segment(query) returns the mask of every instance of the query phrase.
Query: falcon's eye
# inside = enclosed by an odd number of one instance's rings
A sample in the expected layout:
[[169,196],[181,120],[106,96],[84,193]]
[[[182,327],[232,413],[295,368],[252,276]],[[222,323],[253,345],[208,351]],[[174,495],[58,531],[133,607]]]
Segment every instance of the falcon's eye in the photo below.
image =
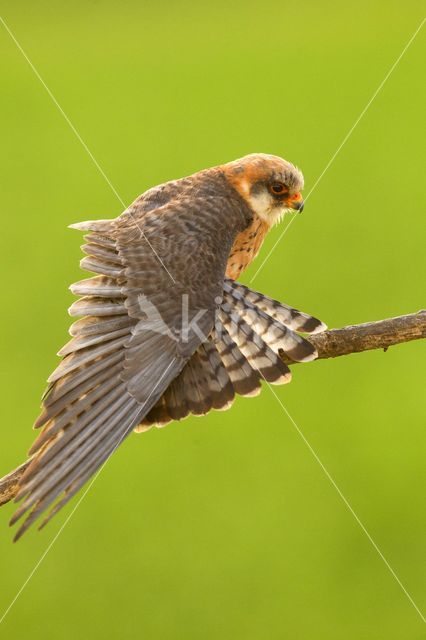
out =
[[280,195],[288,192],[284,184],[280,182],[275,182],[271,184],[269,188],[272,194],[276,195]]

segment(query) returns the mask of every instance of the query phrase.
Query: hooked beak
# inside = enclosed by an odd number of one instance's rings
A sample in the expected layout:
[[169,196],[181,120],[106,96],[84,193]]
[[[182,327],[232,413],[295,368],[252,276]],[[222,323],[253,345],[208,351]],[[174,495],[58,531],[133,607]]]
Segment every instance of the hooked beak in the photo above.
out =
[[300,192],[295,194],[288,199],[288,205],[289,207],[298,211],[301,213],[303,210],[304,206],[304,202],[301,194]]

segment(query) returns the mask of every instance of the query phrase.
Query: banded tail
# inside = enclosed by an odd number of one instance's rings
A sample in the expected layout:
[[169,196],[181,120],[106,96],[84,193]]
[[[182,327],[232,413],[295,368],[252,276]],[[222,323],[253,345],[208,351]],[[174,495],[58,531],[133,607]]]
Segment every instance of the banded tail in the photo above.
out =
[[174,420],[179,420],[191,414],[204,415],[212,409],[225,410],[231,407],[236,395],[251,396],[260,394],[262,379],[272,384],[285,384],[291,381],[291,371],[281,358],[280,351],[292,362],[310,362],[318,356],[312,344],[298,333],[317,333],[328,328],[320,320],[251,289],[233,280],[225,279],[223,299],[219,309],[215,328],[205,343],[200,346],[179,375],[170,385],[166,392],[135,430],[140,433],[154,426],[162,427]]

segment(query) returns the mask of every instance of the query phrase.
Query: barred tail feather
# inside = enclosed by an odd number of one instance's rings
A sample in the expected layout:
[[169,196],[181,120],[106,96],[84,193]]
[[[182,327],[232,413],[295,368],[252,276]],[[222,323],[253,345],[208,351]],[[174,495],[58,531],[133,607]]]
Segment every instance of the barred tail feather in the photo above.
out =
[[255,332],[241,315],[229,304],[225,302],[221,306],[219,316],[222,323],[232,339],[253,368],[259,371],[261,377],[272,384],[281,384],[289,382],[291,378],[291,374],[289,369],[280,358],[268,345],[259,334]]
[[257,369],[253,368],[221,323],[214,331],[212,336],[215,346],[237,394],[243,396],[254,396],[259,394],[261,390],[260,381],[260,375]]
[[241,292],[225,283],[224,288],[224,303],[230,307],[249,325],[256,335],[260,336],[269,347],[277,354],[281,349],[293,362],[307,362],[317,358],[317,353],[313,345],[299,335],[294,331],[270,316],[267,313],[244,297]]
[[261,310],[265,312],[271,317],[294,331],[313,334],[323,331],[327,329],[327,325],[311,315],[307,314],[251,289],[244,285],[230,279],[225,279],[225,289],[237,292],[241,295],[246,302],[253,304]]

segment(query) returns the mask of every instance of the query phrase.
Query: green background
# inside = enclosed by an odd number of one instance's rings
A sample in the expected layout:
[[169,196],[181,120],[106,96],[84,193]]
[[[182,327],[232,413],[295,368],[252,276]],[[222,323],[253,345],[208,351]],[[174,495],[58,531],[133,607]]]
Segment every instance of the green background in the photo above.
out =
[[[272,393],[266,388],[258,399],[239,399],[228,413],[218,412],[129,438],[105,468],[0,626],[4,638],[113,638],[198,639],[423,639],[425,625]],[[116,2],[6,2],[1,3],[3,17],[126,204],[149,186],[257,151],[280,154],[301,166],[309,190],[422,20],[423,2]],[[418,35],[310,197],[303,215],[296,219],[253,283],[255,288],[321,317],[332,327],[417,311],[425,304],[424,85],[425,29]],[[67,308],[73,299],[66,286],[79,279],[80,235],[66,226],[82,219],[115,217],[123,208],[4,28],[0,24],[0,127],[2,315],[0,476],[25,459],[46,378],[56,363],[55,351],[67,340]],[[411,343],[396,348],[296,367],[291,386],[273,388],[418,606],[424,609],[424,418],[425,344]],[[34,529],[14,546],[7,525],[13,506],[0,510],[0,617],[77,503],[76,499],[40,534]],[[243,278],[247,284],[284,227],[272,231],[257,262]]]

